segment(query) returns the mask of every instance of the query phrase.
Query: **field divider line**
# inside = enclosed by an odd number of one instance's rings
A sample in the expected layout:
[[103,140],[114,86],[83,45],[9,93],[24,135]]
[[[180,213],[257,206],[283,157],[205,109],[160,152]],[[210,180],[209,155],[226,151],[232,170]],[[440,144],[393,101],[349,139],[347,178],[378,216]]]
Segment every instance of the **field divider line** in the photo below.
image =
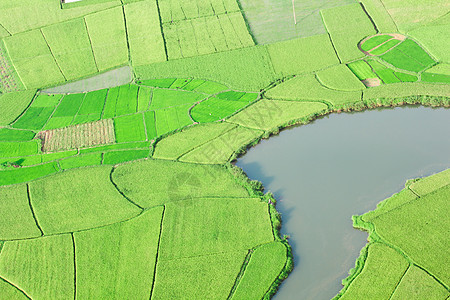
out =
[[[160,31],[161,31],[161,36],[163,40],[163,42],[165,53],[165,58],[167,62],[169,60],[168,56],[168,52],[166,39],[163,28],[163,24],[161,16],[160,6],[159,4],[159,0],[156,0],[156,4],[158,15]],[[124,16],[125,18],[125,13]],[[128,38],[127,39],[128,41]]]
[[83,16],[83,21],[85,26],[87,35],[90,43],[91,53],[92,51],[93,58],[97,71],[97,73],[100,72],[99,67],[98,69],[98,64],[96,59],[92,42],[89,32],[89,30],[86,22],[86,18],[84,17]]
[[[126,39],[128,54],[128,60],[130,64],[132,64],[131,53],[130,45],[129,40],[128,30],[127,21],[125,10],[125,5],[122,5],[122,11],[124,23]],[[120,2],[123,4],[123,1]]]
[[104,101],[102,110],[100,114],[100,120],[103,120],[104,111],[106,106],[106,104],[108,97],[110,89],[108,88],[105,96],[105,100]]
[[30,189],[28,182],[26,185],[27,190],[27,194],[28,202],[33,218],[37,227],[41,233],[41,236],[44,236],[44,233],[38,221],[34,210],[32,205]]
[[14,284],[4,278],[0,276],[0,280],[5,282],[6,283],[10,285],[16,289],[28,299],[32,300],[32,299],[29,295],[25,293],[26,292]]
[[400,284],[401,284],[402,279],[403,279],[407,272],[410,268],[412,264],[410,263],[403,273],[402,275],[396,284],[396,285],[389,298],[387,299],[390,300],[391,300],[393,295],[395,294],[395,292]]
[[[197,145],[184,153],[177,157],[176,160],[178,160],[184,156],[188,154],[196,149],[201,147],[206,144],[213,141],[227,133],[237,128],[240,125],[237,125],[232,128],[228,130],[227,130],[215,137],[202,143]],[[233,125],[235,125],[236,124],[231,124]],[[230,124],[232,123],[228,123]]]
[[143,123],[145,132],[145,135],[146,141],[149,141],[148,135],[147,126],[145,119],[144,113],[142,111],[141,115],[142,114]]
[[0,27],[4,29],[10,36],[12,36],[11,32],[1,23],[0,22]]
[[[32,99],[26,108],[10,123],[7,125],[12,128],[10,129],[25,130],[30,130],[28,129],[24,129],[11,127],[11,126],[15,125],[13,124],[18,121],[26,112],[32,105],[33,103],[36,99],[39,93],[39,89],[38,91],[37,89]],[[31,130],[34,131],[36,130]]]
[[157,253],[156,251],[155,264],[153,274],[152,283],[150,291],[149,300],[151,299],[153,294],[155,283],[156,280],[155,280],[157,269],[158,260],[160,249],[161,238],[162,234],[163,226],[164,219],[166,207],[167,206],[163,205],[163,210],[161,218],[159,235],[158,240]]
[[362,9],[369,19],[373,26],[377,34],[378,32],[379,34],[379,29],[378,29],[376,24],[370,15],[367,11],[363,3],[361,2],[359,3]]
[[385,11],[390,18],[393,23],[394,24],[396,28],[396,32],[399,32],[399,29],[397,24],[391,14],[386,7],[383,1],[381,0],[377,0],[377,2],[379,2],[383,7]]
[[74,233],[72,231],[71,236],[73,247],[73,254],[74,278],[74,300],[76,300],[77,293],[77,272],[76,255],[76,246]]
[[[142,215],[146,211],[156,207],[161,206],[162,205],[158,205],[153,207],[147,208],[140,212],[136,215],[128,218],[129,219],[122,220],[115,222],[97,226],[89,228],[72,231],[66,231],[58,233],[51,234],[47,234],[45,235],[46,237],[55,236],[66,235],[72,233],[86,232],[92,230],[103,228],[110,226],[119,224],[127,222],[132,220]],[[42,238],[42,236],[38,236],[40,237],[32,237],[15,239],[1,240],[6,242],[9,241],[19,241],[32,240]]]
[[143,211],[146,209],[144,208],[132,200],[128,197],[121,191],[113,180],[112,176],[114,172],[116,169],[116,167],[112,167],[110,174],[110,180],[113,185],[120,194],[128,201],[132,204],[137,207]]
[[58,62],[55,55],[54,54],[41,28],[41,29],[38,30],[40,31],[43,38],[46,43],[47,47],[48,47],[49,51],[54,59],[55,63],[58,67],[58,68],[62,75],[65,81],[67,82],[68,80],[62,70],[61,67]]
[[252,254],[254,251],[254,249],[249,249],[247,254],[245,258],[238,274],[235,279],[235,281],[228,295],[227,300],[233,299],[232,298],[241,280],[245,273],[247,267],[251,258]]

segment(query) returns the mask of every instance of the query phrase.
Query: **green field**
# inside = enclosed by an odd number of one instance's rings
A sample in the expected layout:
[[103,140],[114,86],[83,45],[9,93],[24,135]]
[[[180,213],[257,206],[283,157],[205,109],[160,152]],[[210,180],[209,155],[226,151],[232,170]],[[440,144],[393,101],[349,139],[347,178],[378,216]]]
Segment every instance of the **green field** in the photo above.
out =
[[[259,182],[251,180],[233,163],[251,147],[290,126],[306,124],[329,113],[408,104],[450,107],[448,36],[449,22],[448,5],[440,0],[343,0],[292,1],[218,0],[86,0],[70,3],[48,0],[0,1],[0,223],[0,299],[270,299],[293,268],[293,253],[287,236],[280,235],[281,217],[276,211],[274,198]],[[405,189],[380,203],[376,210],[352,218],[355,227],[369,232],[368,242],[335,299],[446,299],[450,296],[448,266],[448,206],[450,175],[448,170],[426,178],[408,181]],[[127,69],[127,80],[116,77],[121,68]]]

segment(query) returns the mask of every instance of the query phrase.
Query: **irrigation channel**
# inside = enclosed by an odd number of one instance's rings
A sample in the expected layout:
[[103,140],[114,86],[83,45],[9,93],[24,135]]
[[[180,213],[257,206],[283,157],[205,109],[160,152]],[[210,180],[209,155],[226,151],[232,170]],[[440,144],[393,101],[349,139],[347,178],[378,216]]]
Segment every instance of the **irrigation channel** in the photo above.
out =
[[237,165],[243,169],[251,179],[261,180],[267,190],[272,191],[278,201],[277,208],[282,214],[282,233],[290,236],[290,243],[293,247],[295,268],[273,299],[279,300],[296,299],[332,299],[341,288],[341,281],[348,273],[366,242],[367,234],[352,228],[351,216],[375,209],[377,203],[402,189],[407,179],[427,176],[450,167],[450,109],[410,106],[345,114],[332,114],[307,125],[284,130],[279,135],[263,141],[238,160]]

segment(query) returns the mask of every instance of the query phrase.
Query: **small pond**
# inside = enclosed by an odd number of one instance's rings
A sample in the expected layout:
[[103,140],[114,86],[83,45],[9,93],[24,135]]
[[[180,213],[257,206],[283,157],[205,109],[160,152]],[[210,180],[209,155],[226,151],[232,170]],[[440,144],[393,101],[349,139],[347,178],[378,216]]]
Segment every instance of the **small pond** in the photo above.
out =
[[352,228],[351,216],[375,209],[377,203],[403,189],[406,179],[427,176],[450,167],[450,109],[409,106],[390,109],[383,109],[354,113],[332,114],[307,125],[284,130],[279,135],[263,141],[238,160],[237,165],[243,169],[251,179],[261,180],[267,191],[272,191],[278,201],[277,208],[282,214],[283,225],[282,233],[289,235],[294,254],[295,268],[274,298],[278,300],[297,299],[330,299],[341,290],[341,280],[346,277],[349,269],[353,267],[361,249],[366,244],[367,234]]

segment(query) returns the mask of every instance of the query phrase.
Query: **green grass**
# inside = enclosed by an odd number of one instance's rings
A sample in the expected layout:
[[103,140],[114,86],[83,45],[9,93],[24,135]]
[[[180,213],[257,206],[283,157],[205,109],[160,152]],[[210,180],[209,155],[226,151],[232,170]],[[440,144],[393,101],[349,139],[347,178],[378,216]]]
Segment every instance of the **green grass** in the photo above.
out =
[[405,41],[400,44],[397,48],[399,50],[403,52],[417,61],[421,64],[425,66],[429,66],[435,63],[434,59],[426,52],[425,53],[424,49],[420,46],[414,41],[410,39],[406,39]]
[[403,82],[415,82],[419,79],[418,78],[417,76],[404,73],[400,72],[394,72],[395,76],[401,80]]
[[143,1],[129,4],[124,7],[126,20],[126,25],[132,65],[137,66],[149,64],[166,60],[166,55],[164,45],[164,41],[161,33],[158,10],[156,2],[148,1]]
[[70,116],[65,116],[61,117],[53,117],[50,119],[48,121],[44,127],[43,129],[46,130],[50,130],[58,128],[63,128],[68,126],[72,124],[72,122],[74,119],[74,117]]
[[450,75],[450,64],[444,63],[440,63],[428,69],[424,72],[428,73],[441,74],[446,75]]
[[255,93],[256,94],[251,94],[243,99],[221,99],[221,94],[217,95],[216,97],[212,97],[202,102],[195,106],[191,111],[191,115],[194,121],[202,123],[215,121],[226,118],[234,113],[239,110],[248,105],[255,100],[259,95]]
[[361,49],[365,51],[369,51],[375,47],[393,38],[389,35],[377,35],[370,38],[363,43],[361,45]]
[[77,263],[77,297],[84,299],[102,299],[114,297],[125,299],[130,298],[149,298],[149,288],[152,283],[158,248],[159,233],[163,208],[159,207],[148,211],[137,217],[128,221],[101,228],[74,234]]
[[418,195],[423,196],[427,194],[435,191],[448,185],[450,180],[450,170],[446,170],[444,171],[425,178],[421,178],[421,179],[411,184],[409,187],[412,190]]
[[377,71],[377,75],[380,77],[383,82],[387,84],[392,83],[401,82],[399,78],[396,77],[393,70],[391,69],[383,69],[385,70],[381,70]]
[[99,71],[103,71],[124,64],[128,62],[128,51],[123,12],[121,7],[118,7],[92,14],[85,17],[86,26],[88,30],[89,37],[91,42],[95,60],[97,64]]
[[397,68],[409,71],[416,72],[416,73],[424,70],[426,67],[414,59],[410,57],[396,47],[392,50],[380,56],[380,58]]
[[447,285],[450,283],[450,277],[443,262],[447,252],[447,246],[450,242],[446,229],[449,223],[445,207],[447,207],[450,194],[450,185],[437,190],[437,191],[427,194],[416,200],[411,201],[404,205],[398,208],[380,216],[372,221],[376,228],[377,232],[389,243],[391,243],[402,249],[411,259],[434,275]]
[[434,24],[431,21],[445,15],[446,7],[446,2],[434,1],[424,1],[420,2],[412,1],[401,1],[401,2],[394,0],[382,0],[383,4],[385,8],[389,13],[394,22],[397,23],[398,31],[403,32],[407,32],[415,28],[430,24],[428,23]]
[[171,202],[198,197],[247,197],[248,193],[245,188],[238,184],[233,177],[223,166],[211,165],[203,165],[183,163],[161,160],[154,160],[150,159],[146,161],[135,162],[118,166],[112,175],[112,180],[123,193],[135,202],[144,207],[152,207]]
[[143,114],[134,114],[132,115],[122,116],[114,119],[114,125],[116,137],[116,141],[119,143],[126,142],[141,141],[145,141],[146,139],[145,129],[143,121]]
[[126,200],[116,189],[109,179],[111,167],[92,167],[67,171],[57,175],[35,181],[30,184],[30,192],[31,200],[35,213],[43,231],[46,234],[54,234],[64,232],[70,232],[102,226],[125,220],[138,214],[141,210]]
[[33,215],[28,202],[26,185],[22,184],[23,185],[12,185],[14,186],[0,188],[0,205],[0,209],[3,213],[0,223],[0,240],[17,239],[36,237],[41,236],[41,233],[36,225]]
[[318,72],[317,75],[318,80],[324,85],[329,88],[339,90],[350,91],[361,90],[365,88],[364,83],[363,85],[357,76],[356,78],[354,74],[345,64],[341,64]]
[[391,39],[393,40],[388,41],[377,48],[370,52],[370,54],[375,55],[381,55],[388,51],[400,43],[402,41],[395,39]]
[[[233,252],[165,261],[158,260],[158,266],[156,272],[155,284],[152,296],[155,299],[215,299],[219,295],[226,297],[233,286],[236,277],[245,258],[247,251],[235,251]],[[215,280],[214,284],[210,284],[213,277]],[[181,268],[184,271],[180,272]]]
[[138,96],[138,104],[137,111],[140,112],[148,110],[152,96],[153,90],[150,88],[145,86],[141,86],[139,87]]
[[281,126],[286,125],[291,121],[303,119],[317,115],[327,110],[327,105],[319,102],[303,102],[291,101],[269,100],[264,99],[257,102],[246,109],[231,117],[228,121],[234,123],[247,127],[259,129],[267,131],[275,129],[276,130]]
[[73,244],[70,234],[61,235],[36,239],[17,241],[11,241],[4,244],[0,258],[0,276],[5,279],[14,283],[26,292],[29,298],[56,299],[63,299],[70,295],[74,295],[74,263]]
[[120,5],[119,1],[104,3],[92,4],[87,6],[68,9],[61,9],[61,4],[52,0],[42,0],[38,3],[33,0],[26,0],[19,2],[12,0],[6,0],[2,2],[1,6],[3,13],[2,25],[6,27],[13,34],[35,28],[44,27],[51,24],[75,18],[115,6]]
[[250,260],[246,268],[243,276],[240,280],[234,293],[231,298],[232,300],[244,299],[242,300],[251,299],[263,299],[267,291],[271,285],[278,276],[286,263],[287,249],[281,242],[274,242],[260,246],[251,254]]
[[220,14],[213,17],[201,17],[173,22],[168,22],[163,24],[163,30],[166,43],[169,60],[208,54],[216,52],[227,51],[244,47],[254,46],[253,40],[247,29],[246,24],[240,11],[224,14]]
[[26,182],[58,172],[59,168],[55,162],[34,166],[21,168],[10,168],[6,170],[0,171],[0,185],[7,185]]
[[215,82],[212,81],[196,80],[195,79],[191,81],[191,83],[195,81],[197,82],[204,81],[198,85],[193,85],[189,86],[189,84],[183,88],[190,90],[192,87],[192,90],[203,93],[211,94],[215,94],[221,92],[225,90],[228,90],[228,87],[222,84]]
[[100,119],[103,109],[108,91],[105,89],[101,90],[100,90],[87,93],[83,101],[82,105],[81,105],[77,114],[80,115],[94,115]]
[[80,149],[80,153],[83,154],[90,153],[107,151],[112,150],[134,149],[138,148],[142,149],[149,148],[150,144],[150,142],[131,142],[129,143],[114,144],[110,145],[96,146],[88,148]]
[[250,47],[241,49],[182,59],[136,67],[135,71],[138,78],[143,79],[166,78],[186,78],[190,77],[198,79],[212,80],[227,85],[233,89],[251,91],[257,91],[269,85],[275,79],[275,75],[271,66],[270,58],[265,47]]
[[154,157],[157,158],[170,159],[175,160],[185,153],[211,140],[236,127],[235,125],[223,122],[221,123],[217,123],[193,126],[189,127],[158,142],[155,148]]
[[59,103],[63,96],[64,95],[54,94],[55,95],[49,94],[39,93],[32,102],[31,107],[56,107]]
[[302,100],[309,101],[313,100],[320,101],[327,101],[336,106],[357,102],[361,100],[361,91],[340,91],[329,89],[321,85],[313,75],[306,75],[304,76],[299,76],[284,82],[267,91],[265,96],[275,99],[298,100]]
[[447,299],[450,294],[448,290],[438,282],[421,269],[415,266],[411,266],[406,273],[402,279],[400,283],[394,292],[391,299],[395,300],[408,299]]
[[14,286],[7,282],[2,279],[0,279],[0,292],[4,298],[5,297],[7,299],[15,299],[19,300],[24,299],[22,300],[30,299],[26,296]]
[[100,165],[102,161],[102,153],[91,153],[93,154],[88,154],[77,156],[72,157],[59,161],[60,166],[64,170],[82,167],[87,166],[91,166]]
[[200,100],[205,99],[206,95],[200,93],[194,92],[177,90],[159,89],[153,89],[153,95],[152,100],[150,104],[150,109],[158,109],[171,107],[184,104],[192,104]]
[[331,37],[332,42],[342,63],[363,57],[364,55],[357,47],[358,42],[367,36],[377,33],[376,32],[374,26],[365,12],[359,3],[354,3],[354,4],[321,10],[321,14],[327,30]]
[[408,83],[400,83],[370,88],[365,90],[363,98],[365,100],[373,99],[390,98],[396,98],[413,96],[420,95],[440,96],[449,97],[450,93],[445,85],[438,84],[426,83],[412,82]]
[[140,80],[136,83],[143,85],[153,87],[166,88],[170,88],[170,86],[178,79],[174,78],[159,78],[157,79]]
[[3,141],[7,141],[11,142],[12,141],[17,142],[30,141],[35,135],[35,133],[31,131],[23,130],[18,130],[7,128],[0,128],[0,142]]
[[370,66],[371,65],[368,65],[366,61],[362,60],[358,60],[347,65],[350,70],[359,78],[357,79],[363,80],[371,78],[377,78],[377,76],[372,70]]
[[123,150],[121,151],[115,151],[104,153],[103,164],[105,164],[113,165],[125,162],[139,159],[146,158],[149,156],[149,150]]
[[42,32],[57,62],[67,80],[72,80],[98,72],[98,69],[95,62],[86,26],[83,19],[77,19],[62,23],[57,24],[42,28]]
[[144,120],[146,128],[147,138],[150,141],[156,138],[157,136],[156,125],[155,112],[153,111],[149,111],[144,113]]
[[26,109],[33,99],[36,92],[32,90],[28,90],[30,91],[16,92],[5,94],[0,94],[0,112],[1,110],[0,119],[0,126],[8,125],[18,118],[22,112]]
[[397,284],[402,277],[409,265],[408,261],[399,253],[395,250],[381,243],[373,243],[368,245],[368,253],[361,272],[349,285],[343,296],[339,298],[343,300],[348,299],[388,299],[394,291]]
[[275,71],[278,76],[284,76],[307,73],[340,63],[339,62],[328,36],[327,34],[321,35],[276,43],[267,46]]
[[201,145],[182,156],[179,160],[185,162],[212,164],[222,164],[233,159],[232,158],[236,151],[256,140],[261,136],[263,132],[259,130],[255,130],[242,127],[237,127],[210,141]]
[[373,59],[369,59],[371,60],[366,60],[366,61],[370,66],[373,70],[375,72],[382,70],[384,70],[388,68],[385,65],[378,61]]
[[38,140],[31,140],[33,141],[19,142],[0,142],[0,157],[14,157],[31,155],[36,154],[40,152],[41,142]]
[[56,109],[52,117],[72,117],[72,118],[76,115],[80,108],[82,104],[85,97],[85,94],[70,94],[64,96],[59,105]]
[[[66,79],[59,68],[59,67],[40,30],[33,30],[9,37],[4,40],[6,46],[12,62],[18,74],[26,88],[37,88],[64,82]],[[34,47],[29,47],[30,43]]]
[[450,75],[439,74],[427,73],[422,73],[421,78],[422,81],[427,82],[437,82],[446,83],[450,83]]
[[446,33],[450,30],[450,24],[434,24],[432,23],[426,26],[419,27],[407,33],[412,37],[419,41],[432,55],[440,61],[450,63],[450,54],[448,50],[449,37]]
[[189,109],[192,105],[190,104],[185,104],[169,108],[163,109],[159,109],[155,111],[155,115],[156,121],[155,120],[156,127],[156,131],[158,136],[172,131],[183,127],[193,123],[188,113]]
[[[267,204],[258,198],[204,198],[167,203],[162,229],[159,254],[158,258],[163,261],[216,253],[220,253],[241,250],[247,250],[261,244],[273,241],[272,227],[269,218]],[[202,216],[202,222],[198,221],[198,216]],[[245,232],[241,229],[245,227]]]
[[120,86],[116,104],[115,116],[118,116],[137,112],[138,86],[130,84],[131,85],[126,85]]
[[410,189],[405,189],[383,201],[378,204],[376,209],[367,213],[365,213],[362,217],[364,221],[370,221],[385,213],[386,213],[396,208],[417,198],[417,195],[413,193]]

